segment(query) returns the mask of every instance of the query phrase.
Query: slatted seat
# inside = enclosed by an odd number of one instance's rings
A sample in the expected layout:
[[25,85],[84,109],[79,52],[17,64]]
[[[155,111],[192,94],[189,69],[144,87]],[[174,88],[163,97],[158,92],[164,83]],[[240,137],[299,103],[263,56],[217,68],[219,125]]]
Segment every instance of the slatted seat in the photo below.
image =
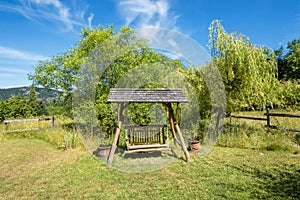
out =
[[126,153],[146,152],[153,151],[163,151],[170,150],[168,143],[168,136],[165,132],[166,125],[149,125],[147,126],[129,126],[125,127],[126,131],[127,131],[126,138],[126,143],[127,149]]

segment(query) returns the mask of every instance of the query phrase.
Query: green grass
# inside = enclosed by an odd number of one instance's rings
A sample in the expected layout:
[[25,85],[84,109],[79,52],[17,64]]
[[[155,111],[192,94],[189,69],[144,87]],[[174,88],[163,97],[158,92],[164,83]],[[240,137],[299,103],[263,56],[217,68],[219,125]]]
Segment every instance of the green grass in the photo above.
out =
[[[5,127],[4,124],[0,124],[0,142],[15,139],[33,138],[37,139],[41,139],[48,142],[53,145],[61,149],[70,149],[82,146],[80,139],[74,128],[73,121],[69,118],[55,118],[55,125],[53,129],[51,126],[51,122],[47,121],[35,122],[15,123],[9,124],[9,127]],[[34,130],[34,131],[6,132],[8,130],[20,130],[25,129],[36,128],[38,127],[42,129],[38,131]]]
[[[3,133],[4,126],[0,124],[0,199],[144,199],[273,199],[299,199],[300,193],[300,147],[293,142],[293,134],[281,130],[266,132],[263,125],[249,120],[245,122],[243,120],[235,121],[234,131],[226,131],[222,134],[217,147],[207,156],[202,158],[195,154],[191,154],[192,162],[188,164],[181,159],[160,170],[144,173],[128,173],[113,169],[107,169],[105,163],[101,162],[85,150],[82,146],[70,119],[57,119],[55,129],[47,128],[41,131],[35,131],[19,133]],[[263,112],[246,112],[239,115],[258,116]],[[299,120],[285,122],[292,126],[298,126]],[[118,155],[113,164],[115,168],[118,164]]]
[[192,163],[186,163],[180,160],[161,170],[138,174],[126,173],[113,169],[108,169],[90,154],[80,148],[63,151],[49,143],[39,139],[15,139],[1,142],[0,149],[0,189],[0,199],[130,199],[297,199],[300,195],[300,153],[292,151],[260,151],[254,150],[216,147],[206,158],[200,158],[196,155],[192,155]]
[[[269,130],[265,129],[266,121],[262,121],[243,119],[232,118],[231,122],[232,126],[228,126],[222,133],[218,141],[218,146],[227,147],[231,147],[247,149],[268,150],[299,150],[299,146],[296,141],[295,133],[293,132],[286,131],[287,128],[300,129],[300,118],[271,117],[271,125],[274,125],[278,127],[278,129],[273,129]],[[233,115],[243,116],[260,117],[266,118],[263,111],[254,111],[252,112],[243,112],[233,113]],[[287,112],[283,110],[273,110],[270,112],[283,113]],[[225,123],[230,124],[229,118],[225,118]],[[300,111],[289,112],[289,113],[300,114]]]

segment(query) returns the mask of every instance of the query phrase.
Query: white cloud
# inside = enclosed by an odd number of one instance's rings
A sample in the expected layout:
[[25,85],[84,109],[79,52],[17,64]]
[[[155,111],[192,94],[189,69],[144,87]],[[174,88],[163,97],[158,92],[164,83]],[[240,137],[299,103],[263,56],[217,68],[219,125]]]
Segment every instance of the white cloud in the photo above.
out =
[[14,77],[15,75],[16,74],[6,73],[0,73],[0,77]]
[[88,27],[91,28],[92,26],[92,21],[94,17],[94,15],[92,12],[88,18]]
[[9,59],[19,60],[32,61],[36,61],[48,59],[46,58],[48,57],[40,55],[24,52],[14,49],[2,46],[0,46],[0,58]]
[[44,20],[53,23],[62,23],[65,27],[67,31],[73,30],[74,26],[82,26],[86,25],[92,21],[90,20],[86,21],[84,18],[86,11],[84,10],[88,6],[84,6],[78,10],[72,9],[63,2],[65,1],[55,0],[19,0],[20,3],[0,3],[0,10],[8,11],[17,13],[22,15],[28,19],[35,22],[40,23]]
[[166,0],[158,0],[154,1],[148,0],[122,0],[118,5],[120,10],[126,21],[126,25],[134,25],[140,27],[150,26],[160,28],[158,27],[176,29],[176,22],[179,17],[170,11],[170,3]]
[[[151,47],[156,50],[173,59],[177,59],[181,57],[180,51],[177,44],[175,40],[171,40],[164,34],[166,34],[172,38],[173,37],[168,34],[171,33],[167,30],[176,30],[179,28],[175,25],[179,16],[170,10],[171,6],[168,0],[122,0],[118,5],[122,15],[126,21],[126,25],[138,27],[139,28],[134,30],[136,34],[141,37],[147,39]],[[161,44],[164,44],[163,49]],[[170,50],[169,52],[165,50]],[[172,49],[169,48],[172,46]]]
[[0,73],[1,71],[7,73],[5,72],[14,73],[19,73],[26,74],[30,71],[23,69],[9,67],[0,67]]

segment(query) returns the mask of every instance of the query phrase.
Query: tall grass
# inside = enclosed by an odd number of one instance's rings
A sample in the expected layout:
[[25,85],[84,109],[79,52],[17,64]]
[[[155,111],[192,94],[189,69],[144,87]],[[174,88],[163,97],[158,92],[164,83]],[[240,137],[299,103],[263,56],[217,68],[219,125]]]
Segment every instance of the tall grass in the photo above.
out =
[[[232,118],[232,125],[229,124],[229,119],[225,118],[226,127],[219,138],[217,145],[223,147],[231,147],[247,149],[272,150],[293,150],[300,151],[294,132],[289,132],[284,129],[291,128],[300,129],[300,119],[296,118],[271,117],[271,124],[277,126],[278,130],[269,130],[265,128],[266,122],[264,121],[258,121]],[[58,117],[55,121],[55,128],[50,128],[51,122],[45,121],[26,123],[13,123],[9,125],[8,129],[12,130],[15,129],[32,128],[39,127],[43,130],[35,131],[30,131],[14,133],[6,133],[5,130],[4,124],[0,124],[0,141],[19,138],[34,138],[41,139],[63,150],[71,149],[83,146],[81,139],[77,132],[76,132],[73,120],[67,117]],[[258,117],[265,117],[263,112],[245,112],[233,113],[236,115]],[[119,145],[124,146],[125,137],[120,139]],[[271,111],[274,112],[278,112],[282,113],[287,111],[281,110]],[[288,113],[300,114],[298,111]],[[121,134],[122,137],[126,134]]]
[[[10,123],[6,128],[4,124],[0,124],[0,141],[3,141],[13,139],[31,138],[40,139],[50,143],[58,148],[65,150],[72,149],[77,147],[81,147],[82,145],[80,138],[77,133],[74,127],[66,126],[72,123],[72,120],[69,118],[64,117],[60,118],[56,118],[54,127],[51,127],[51,122],[47,121],[32,122]],[[25,131],[15,132],[5,132],[8,130],[16,130],[29,129],[32,128],[40,128],[40,130]]]
[[[227,124],[226,129],[222,133],[218,141],[218,146],[228,147],[232,147],[248,149],[273,150],[300,150],[300,148],[296,141],[295,132],[289,132],[285,129],[290,128],[294,128],[299,129],[300,125],[300,119],[293,118],[271,117],[271,124],[276,126],[279,128],[275,130],[272,129],[270,130],[265,127],[266,123],[265,121],[257,121],[244,119],[240,119],[232,118],[232,125],[229,124],[229,119],[225,120]],[[234,115],[246,116],[259,117],[264,117],[263,112],[239,112]],[[284,111],[280,110],[275,112],[283,113]],[[300,112],[293,112],[298,114]]]

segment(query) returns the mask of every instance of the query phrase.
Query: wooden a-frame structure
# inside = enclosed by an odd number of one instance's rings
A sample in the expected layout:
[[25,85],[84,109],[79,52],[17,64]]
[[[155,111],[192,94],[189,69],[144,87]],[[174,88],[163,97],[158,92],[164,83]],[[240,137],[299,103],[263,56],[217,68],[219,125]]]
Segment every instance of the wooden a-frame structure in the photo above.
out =
[[[111,88],[108,98],[108,102],[113,103],[119,103],[118,118],[118,125],[112,146],[109,155],[107,159],[107,167],[111,167],[113,159],[114,154],[117,147],[117,143],[119,138],[122,124],[122,114],[124,109],[131,103],[161,103],[167,107],[168,113],[168,118],[172,134],[175,142],[176,142],[176,131],[177,133],[187,162],[190,162],[190,157],[185,144],[184,139],[180,130],[178,123],[178,107],[179,103],[187,103],[188,100],[181,89],[165,88],[146,89],[124,88]],[[176,103],[177,107],[176,106],[175,114],[172,107],[172,103]]]

